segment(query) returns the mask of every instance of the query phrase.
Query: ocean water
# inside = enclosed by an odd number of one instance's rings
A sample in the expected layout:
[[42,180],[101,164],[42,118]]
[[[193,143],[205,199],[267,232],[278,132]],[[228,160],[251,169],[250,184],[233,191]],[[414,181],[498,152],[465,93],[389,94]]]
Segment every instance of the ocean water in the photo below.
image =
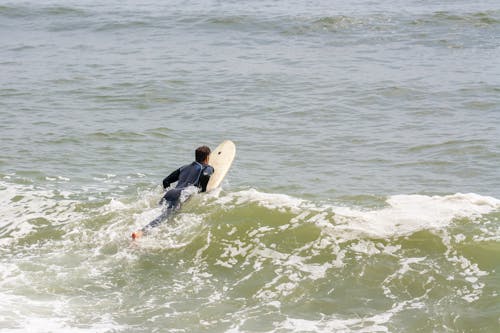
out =
[[[0,1],[0,332],[499,332],[500,318],[500,6],[497,0],[449,1],[403,0],[380,2],[366,0],[266,1]],[[192,160],[194,148],[205,143],[213,148],[225,138],[236,142],[237,157],[221,188],[209,194],[195,195],[175,218],[149,236],[132,243],[129,235],[159,214],[158,201],[162,194],[161,180],[174,169]]]

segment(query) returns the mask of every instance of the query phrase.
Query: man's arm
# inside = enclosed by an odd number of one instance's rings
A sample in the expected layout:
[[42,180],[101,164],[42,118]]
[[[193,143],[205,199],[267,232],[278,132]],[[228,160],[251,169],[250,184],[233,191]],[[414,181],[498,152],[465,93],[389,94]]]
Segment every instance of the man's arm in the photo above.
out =
[[214,172],[214,168],[211,166],[207,166],[202,172],[202,174],[200,175],[199,184],[200,188],[201,186],[201,192],[206,192],[206,188],[209,181],[210,177]]
[[163,181],[163,188],[165,189],[169,187],[171,183],[178,181],[180,173],[180,168],[179,168],[166,177]]

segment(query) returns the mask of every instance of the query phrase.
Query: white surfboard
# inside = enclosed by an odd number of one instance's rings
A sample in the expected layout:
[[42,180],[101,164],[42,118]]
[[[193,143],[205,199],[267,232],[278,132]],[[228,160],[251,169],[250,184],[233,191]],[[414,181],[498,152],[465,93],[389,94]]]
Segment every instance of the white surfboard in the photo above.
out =
[[229,140],[225,140],[211,152],[209,159],[209,163],[214,169],[214,173],[210,178],[206,190],[208,192],[218,187],[226,175],[231,166],[235,156],[236,150],[235,144]]

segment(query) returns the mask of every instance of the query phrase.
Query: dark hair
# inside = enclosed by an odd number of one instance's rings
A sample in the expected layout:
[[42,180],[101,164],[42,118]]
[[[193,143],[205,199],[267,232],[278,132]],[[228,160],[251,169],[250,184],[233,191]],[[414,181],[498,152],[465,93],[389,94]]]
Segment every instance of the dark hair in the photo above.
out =
[[197,162],[201,163],[210,155],[211,151],[209,147],[207,146],[200,146],[202,147],[198,147],[195,151],[195,158]]

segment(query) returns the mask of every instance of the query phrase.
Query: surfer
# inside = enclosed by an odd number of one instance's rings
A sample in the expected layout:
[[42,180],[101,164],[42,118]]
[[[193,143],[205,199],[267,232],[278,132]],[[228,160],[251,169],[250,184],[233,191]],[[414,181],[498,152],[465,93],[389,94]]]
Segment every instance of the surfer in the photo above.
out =
[[[174,171],[163,180],[163,188],[167,191],[160,201],[160,204],[164,206],[162,214],[140,230],[132,234],[133,239],[140,237],[149,230],[157,226],[167,219],[170,215],[180,207],[180,199],[183,191],[193,186],[198,188],[201,192],[205,192],[209,180],[215,169],[208,164],[211,151],[208,146],[200,146],[195,151],[195,160],[190,164],[185,165]],[[177,182],[175,188],[167,190],[171,184]]]

